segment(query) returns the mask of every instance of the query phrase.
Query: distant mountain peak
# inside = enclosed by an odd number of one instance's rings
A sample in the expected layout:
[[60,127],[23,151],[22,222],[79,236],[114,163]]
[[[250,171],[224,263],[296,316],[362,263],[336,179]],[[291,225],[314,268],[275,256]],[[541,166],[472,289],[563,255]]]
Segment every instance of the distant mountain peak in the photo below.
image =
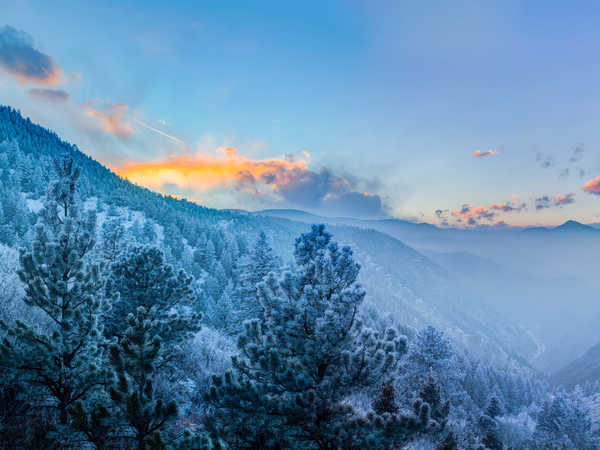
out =
[[596,232],[600,230],[592,226],[584,224],[574,220],[567,220],[562,224],[558,226],[554,227],[543,227],[541,226],[525,228],[524,231],[529,232],[592,232]]
[[563,224],[559,226],[554,228],[554,230],[573,231],[597,231],[596,229],[588,225],[583,224],[574,220],[566,220]]

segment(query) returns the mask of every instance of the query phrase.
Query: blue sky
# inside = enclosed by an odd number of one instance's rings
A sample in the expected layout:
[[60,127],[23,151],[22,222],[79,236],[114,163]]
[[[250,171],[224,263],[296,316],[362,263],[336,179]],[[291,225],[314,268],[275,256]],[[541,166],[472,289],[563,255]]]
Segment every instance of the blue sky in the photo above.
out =
[[[461,226],[555,224],[570,218],[592,223],[600,220],[600,164],[598,120],[600,65],[598,61],[600,4],[546,2],[372,2],[348,1],[296,2],[160,2],[156,1],[50,2],[19,0],[4,8],[0,34],[0,100],[19,109],[118,172],[152,188],[185,196],[210,206],[243,208],[294,207],[322,213],[364,216],[386,215]],[[38,55],[48,56],[54,69],[46,78],[25,75],[7,55],[50,64]]]

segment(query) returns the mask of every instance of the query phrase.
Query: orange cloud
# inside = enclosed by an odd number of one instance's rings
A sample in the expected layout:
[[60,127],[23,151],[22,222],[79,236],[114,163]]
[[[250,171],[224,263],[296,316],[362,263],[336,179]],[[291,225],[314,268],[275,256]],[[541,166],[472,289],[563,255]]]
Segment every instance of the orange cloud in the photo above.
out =
[[457,210],[451,211],[451,214],[456,217],[463,219],[470,219],[472,218],[483,219],[481,218],[490,219],[496,214],[482,206],[463,205],[461,209]]
[[115,103],[109,104],[105,111],[96,108],[92,102],[89,102],[84,108],[86,115],[95,119],[98,123],[102,130],[123,139],[129,138],[133,132],[131,124],[124,120],[124,114],[128,107],[126,105],[119,103]]
[[272,202],[282,200],[301,207],[316,210],[324,210],[331,214],[335,214],[366,217],[374,217],[386,215],[387,208],[379,195],[359,190],[361,180],[355,177],[347,179],[336,175],[325,166],[318,171],[309,170],[306,161],[289,156],[262,160],[255,160],[239,155],[236,149],[228,147],[222,147],[212,154],[201,152],[194,154],[172,156],[160,161],[144,162],[130,162],[112,169],[118,174],[137,184],[159,191],[171,191],[174,187],[193,195],[219,189],[226,189],[236,192],[242,192],[265,199],[271,197]]
[[116,173],[135,183],[155,189],[160,189],[165,185],[174,185],[180,188],[206,191],[220,187],[236,187],[251,192],[256,192],[256,183],[269,184],[275,190],[279,189],[298,176],[298,172],[304,172],[308,170],[304,161],[283,159],[251,160],[239,155],[236,149],[224,147],[217,150],[218,155],[199,153],[195,155],[183,155],[173,156],[163,161],[150,162],[144,163],[131,162],[114,169]]
[[489,156],[496,155],[499,153],[493,150],[481,151],[482,150],[477,150],[472,153],[473,158],[474,157],[484,157]]
[[599,195],[600,195],[600,176],[588,181],[582,186],[582,190],[592,194]]

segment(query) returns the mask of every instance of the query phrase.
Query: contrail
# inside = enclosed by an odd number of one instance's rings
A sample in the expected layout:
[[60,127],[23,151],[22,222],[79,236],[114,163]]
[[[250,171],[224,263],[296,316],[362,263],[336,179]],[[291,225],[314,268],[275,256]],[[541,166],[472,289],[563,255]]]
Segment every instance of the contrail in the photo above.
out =
[[185,145],[185,142],[160,130],[153,127],[137,119],[133,118],[134,122],[138,124],[167,138],[182,145]]

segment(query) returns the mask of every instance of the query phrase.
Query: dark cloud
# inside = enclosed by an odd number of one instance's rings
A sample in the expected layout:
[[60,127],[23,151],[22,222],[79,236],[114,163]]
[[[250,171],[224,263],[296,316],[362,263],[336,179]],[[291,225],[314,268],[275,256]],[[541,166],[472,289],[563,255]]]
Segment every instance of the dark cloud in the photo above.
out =
[[35,88],[29,90],[28,93],[30,97],[40,100],[55,103],[62,103],[68,101],[70,97],[68,93],[62,90],[46,89]]
[[447,226],[449,225],[447,216],[446,215],[448,212],[448,210],[437,209],[434,212],[438,219],[440,225],[443,226]]
[[34,47],[32,38],[26,33],[7,25],[0,28],[0,67],[13,76],[22,82],[29,82],[44,85],[49,85],[56,84],[59,80],[60,71],[58,67],[51,57],[41,52]]
[[347,177],[338,176],[329,169],[325,167],[318,171],[314,171],[303,168],[296,168],[282,172],[278,171],[268,172],[262,175],[262,181],[273,186],[275,191],[281,195],[284,199],[301,207],[320,211],[324,213],[369,217],[386,215],[386,209],[380,196],[369,192],[360,192],[356,189],[361,183],[358,177],[351,176]]
[[536,156],[536,162],[543,168],[550,168],[555,166],[555,162],[553,158],[551,156],[542,154],[543,153],[538,152]]
[[329,196],[324,199],[322,203],[322,210],[331,214],[350,214],[362,217],[374,217],[381,216],[384,211],[384,206],[380,195],[353,191],[337,196]]
[[585,151],[585,150],[582,144],[578,144],[574,149],[572,154],[570,158],[569,157],[569,162],[572,163],[579,162],[582,158]]
[[570,172],[570,170],[569,168],[565,168],[561,170],[559,174],[560,177],[568,177]]
[[509,213],[512,212],[519,212],[527,208],[525,203],[520,203],[516,200],[512,200],[504,203],[495,204],[491,204],[489,208],[493,210],[505,212]]
[[553,207],[560,207],[566,205],[571,204],[575,202],[574,193],[567,194],[557,194],[553,196],[544,195],[534,199],[536,210],[541,210]]
[[551,207],[551,199],[549,196],[545,195],[540,197],[535,198],[535,206],[536,210],[539,210]]

